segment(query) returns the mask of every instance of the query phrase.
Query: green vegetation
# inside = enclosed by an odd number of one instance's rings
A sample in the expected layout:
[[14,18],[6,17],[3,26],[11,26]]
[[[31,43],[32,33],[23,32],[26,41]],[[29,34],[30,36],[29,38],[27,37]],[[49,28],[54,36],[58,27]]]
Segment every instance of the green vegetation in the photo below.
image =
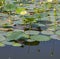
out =
[[[60,14],[60,7],[58,1],[56,2],[55,0],[53,4],[52,0],[50,1],[46,0],[48,1],[37,2],[37,4],[33,1],[35,0],[27,1],[29,2],[25,1],[25,3],[23,0],[19,1],[21,0],[16,1],[18,0],[13,0],[13,2],[11,2],[4,0],[0,0],[0,32],[1,30],[0,37],[0,41],[1,41],[0,45],[5,46],[1,44],[16,46],[23,46],[21,45],[25,43],[19,44],[20,43],[23,41],[24,42],[31,42],[29,43],[37,41],[39,42],[42,41],[48,41],[52,39],[50,38],[55,39],[54,37],[56,34],[57,38],[55,38],[59,40],[60,39],[59,35],[60,37],[60,19],[59,21],[60,17],[58,16],[60,16],[59,12]],[[12,41],[14,42],[11,42]]]

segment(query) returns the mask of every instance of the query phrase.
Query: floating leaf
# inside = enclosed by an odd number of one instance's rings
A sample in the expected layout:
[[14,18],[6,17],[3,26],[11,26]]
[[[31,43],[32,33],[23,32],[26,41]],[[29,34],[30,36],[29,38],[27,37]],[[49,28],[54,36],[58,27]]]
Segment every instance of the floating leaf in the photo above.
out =
[[16,11],[16,13],[19,14],[23,11],[25,11],[25,8],[19,7],[21,8],[17,8]]
[[24,32],[27,34],[34,35],[40,34],[39,33],[39,31],[29,30]]
[[43,34],[48,35],[53,35],[54,33],[54,32],[47,30],[45,30],[40,32]]
[[20,20],[16,21],[14,21],[14,24],[24,24],[24,22]]
[[31,16],[29,17],[29,16],[24,18],[27,18],[25,19],[25,23],[30,23],[31,24],[35,22],[36,22],[35,18]]
[[1,42],[6,45],[12,45],[14,43],[6,41],[5,41]]
[[12,46],[22,46],[22,44],[13,42]]
[[0,43],[0,47],[4,47],[5,45],[6,44]]
[[60,35],[60,30],[58,30],[57,32],[56,30],[56,35]]
[[0,7],[3,6],[3,5],[5,1],[6,0],[0,0]]
[[54,35],[50,36],[53,40],[54,39],[60,40],[60,35]]
[[6,4],[4,8],[5,11],[14,11],[16,8],[17,7],[13,4]]
[[29,36],[23,33],[25,32],[19,31],[13,31],[13,33],[12,31],[8,37],[7,35],[7,40],[18,40],[18,39],[23,37],[27,38]]
[[35,36],[31,36],[31,40],[42,41],[46,41],[50,40],[50,37],[49,36],[41,35],[33,35]]
[[3,41],[5,41],[7,39],[1,35],[0,36],[0,42]]
[[25,41],[30,42],[34,42],[35,40],[28,39]]
[[43,24],[37,23],[37,26],[46,26]]

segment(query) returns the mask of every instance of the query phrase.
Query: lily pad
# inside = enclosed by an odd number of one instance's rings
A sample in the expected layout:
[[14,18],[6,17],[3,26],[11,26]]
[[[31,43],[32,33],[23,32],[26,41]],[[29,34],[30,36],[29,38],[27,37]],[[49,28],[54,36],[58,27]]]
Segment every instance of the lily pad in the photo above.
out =
[[4,47],[5,45],[6,44],[0,43],[0,47]]
[[33,35],[35,36],[31,36],[31,40],[42,41],[49,41],[50,39],[50,37],[49,36],[41,35]]
[[14,11],[16,8],[17,7],[13,4],[6,4],[4,8],[5,11]]
[[22,46],[22,44],[13,42],[12,46],[19,46],[17,47]]
[[39,31],[29,30],[24,32],[27,34],[34,35],[40,34],[39,33]]
[[34,42],[35,40],[28,39],[25,41],[30,42]]
[[5,41],[1,42],[6,45],[12,45],[14,43],[6,41]]
[[53,35],[54,33],[53,32],[48,30],[45,30],[40,32],[43,34],[48,35]]
[[0,42],[3,41],[7,40],[6,39],[4,36],[0,35]]
[[56,30],[56,35],[60,35],[60,30],[58,30],[57,32]]
[[54,35],[50,36],[53,40],[54,39],[60,40],[60,35]]
[[46,20],[41,20],[37,21],[40,22],[42,24],[51,24],[53,22]]
[[14,21],[14,24],[24,24],[24,22],[20,20],[16,21]]
[[16,11],[16,13],[19,14],[23,11],[25,11],[25,8],[19,7],[21,8],[17,8]]
[[46,26],[44,24],[36,23],[36,24],[38,27],[41,26]]
[[30,37],[28,35],[21,31],[15,31],[11,32],[7,37],[7,40],[18,40],[19,38],[26,37],[24,38]]

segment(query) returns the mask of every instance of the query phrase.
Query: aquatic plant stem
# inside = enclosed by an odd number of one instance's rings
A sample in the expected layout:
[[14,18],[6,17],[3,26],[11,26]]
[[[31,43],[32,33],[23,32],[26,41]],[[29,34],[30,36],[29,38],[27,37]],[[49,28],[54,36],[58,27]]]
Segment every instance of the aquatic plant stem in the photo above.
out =
[[54,18],[55,16],[54,25],[54,33],[55,35],[57,24],[56,20],[57,18],[57,13],[55,8],[54,13]]

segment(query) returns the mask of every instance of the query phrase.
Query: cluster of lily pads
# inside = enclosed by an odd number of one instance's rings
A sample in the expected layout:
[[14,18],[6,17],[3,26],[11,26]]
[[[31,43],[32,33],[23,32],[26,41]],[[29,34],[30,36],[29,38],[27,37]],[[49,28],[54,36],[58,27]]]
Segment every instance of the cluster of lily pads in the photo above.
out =
[[31,4],[20,2],[20,0],[16,1],[18,0],[12,0],[14,1],[10,2],[6,0],[0,0],[0,46],[10,45],[13,46],[22,46],[22,45],[26,43],[24,42],[31,42],[29,43],[33,42],[48,41],[52,39],[56,39],[60,40],[60,19],[59,15],[60,16],[59,12],[60,12],[59,8],[60,6],[60,5],[56,0],[53,4],[52,0],[49,1],[49,0],[36,3],[35,2],[34,4],[34,0],[32,0],[33,2],[32,4]]

